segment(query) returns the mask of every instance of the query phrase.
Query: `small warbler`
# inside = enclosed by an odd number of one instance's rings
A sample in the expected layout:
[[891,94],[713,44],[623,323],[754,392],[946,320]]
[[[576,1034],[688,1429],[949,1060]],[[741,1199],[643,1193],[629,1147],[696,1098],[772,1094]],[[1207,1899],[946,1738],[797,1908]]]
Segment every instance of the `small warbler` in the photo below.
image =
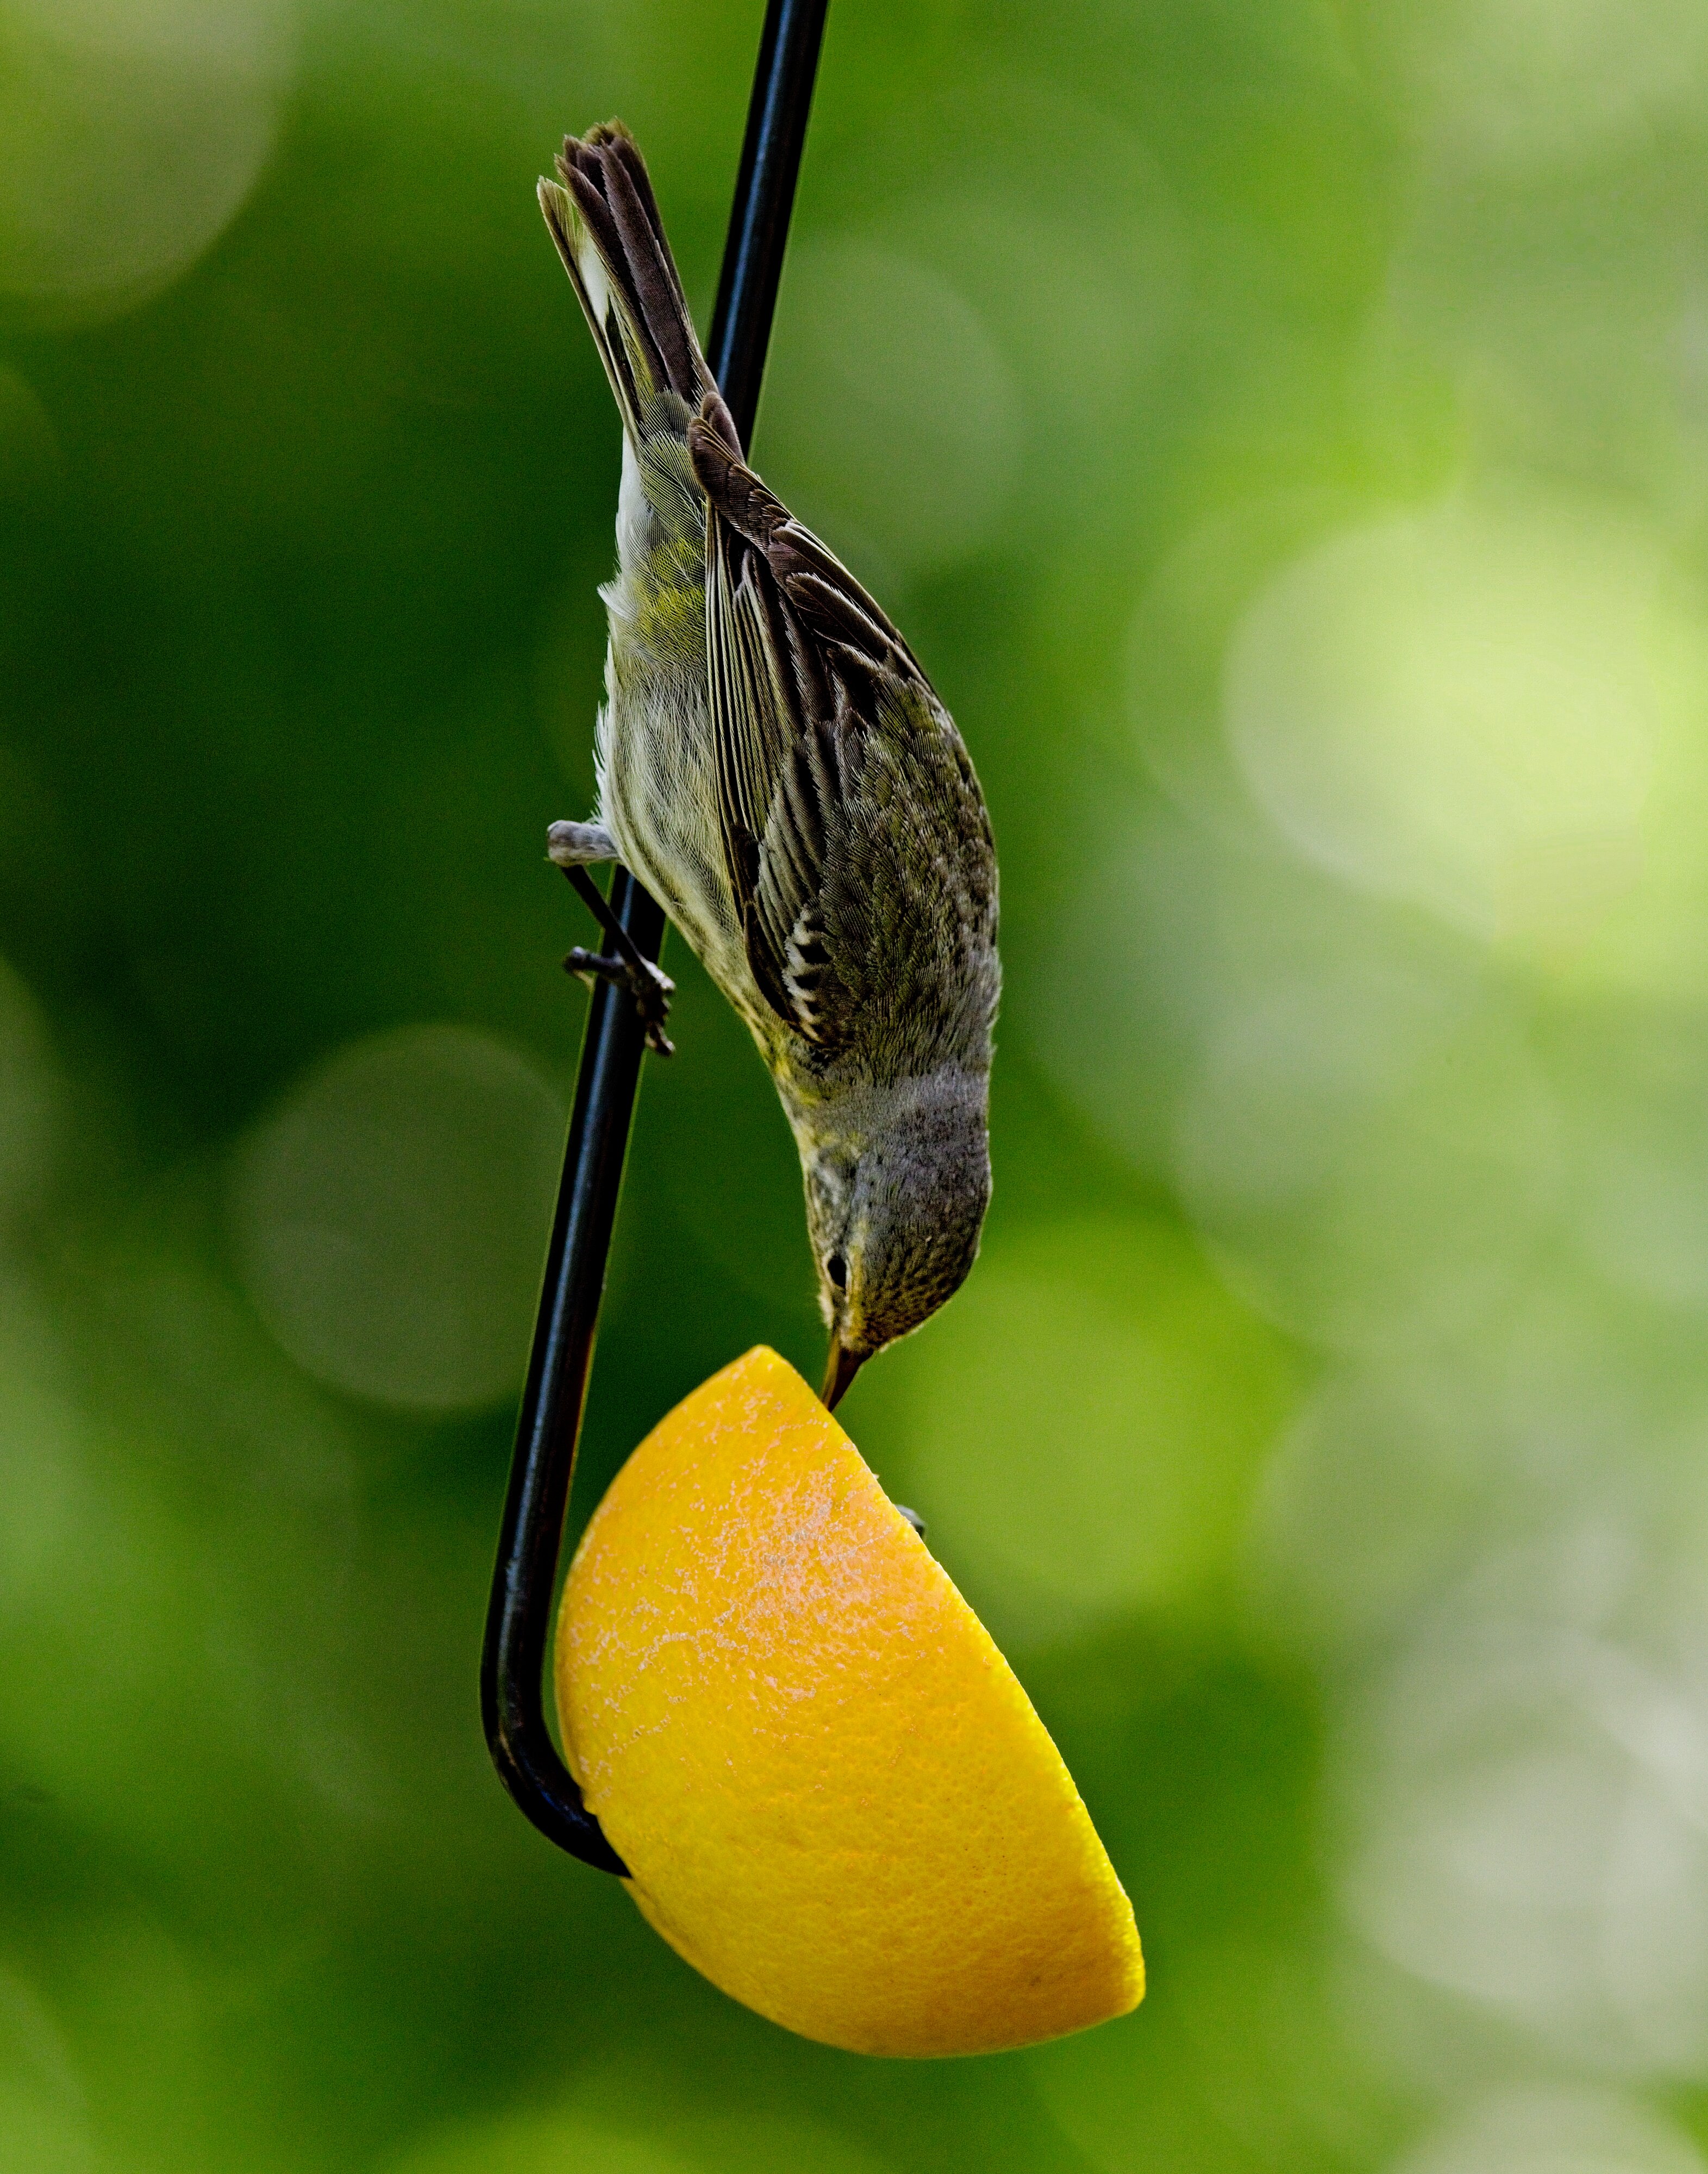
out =
[[[803,1161],[807,1217],[830,1344],[824,1400],[833,1406],[866,1358],[924,1322],[961,1284],[975,1257],[989,1194],[988,1085],[998,987],[997,866],[989,818],[971,762],[957,729],[897,629],[831,552],[792,516],[751,469],[696,338],[642,158],[626,129],[614,122],[566,142],[538,199],[603,360],[624,428],[614,578],[601,590],[610,622],[605,696],[596,728],[600,808],[592,820],[552,825],[548,851],[563,868],[619,860],[657,897],[749,1028],[776,1083]],[[667,983],[653,969],[575,955],[630,984],[657,1036]]]

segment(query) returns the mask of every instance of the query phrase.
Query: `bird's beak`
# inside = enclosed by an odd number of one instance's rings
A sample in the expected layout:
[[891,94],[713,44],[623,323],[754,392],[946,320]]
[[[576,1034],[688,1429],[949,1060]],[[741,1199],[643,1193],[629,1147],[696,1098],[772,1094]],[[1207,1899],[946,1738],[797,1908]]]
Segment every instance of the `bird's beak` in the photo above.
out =
[[851,1382],[864,1361],[866,1355],[851,1351],[843,1345],[837,1333],[833,1329],[828,1356],[827,1367],[821,1398],[827,1409],[833,1410]]

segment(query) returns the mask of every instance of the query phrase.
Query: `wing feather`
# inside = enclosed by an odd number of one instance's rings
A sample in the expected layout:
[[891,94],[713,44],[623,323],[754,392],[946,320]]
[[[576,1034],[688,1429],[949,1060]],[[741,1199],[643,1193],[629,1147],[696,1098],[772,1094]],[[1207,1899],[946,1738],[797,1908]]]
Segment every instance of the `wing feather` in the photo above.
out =
[[689,424],[689,455],[707,499],[707,641],[722,837],[749,965],[762,995],[784,1024],[829,1057],[846,1044],[856,1016],[875,1003],[894,1010],[896,1035],[925,1046],[959,1023],[932,1015],[994,942],[994,856],[983,805],[965,749],[908,646],[873,599],[741,461],[711,418]]

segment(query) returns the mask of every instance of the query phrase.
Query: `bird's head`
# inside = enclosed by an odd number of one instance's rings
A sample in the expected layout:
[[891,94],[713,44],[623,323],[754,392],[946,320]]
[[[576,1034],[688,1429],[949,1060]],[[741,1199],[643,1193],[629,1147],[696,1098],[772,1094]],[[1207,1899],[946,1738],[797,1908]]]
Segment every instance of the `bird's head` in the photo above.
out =
[[808,1226],[819,1274],[821,1306],[832,1339],[823,1398],[833,1408],[867,1358],[922,1324],[960,1286],[975,1259],[991,1189],[987,1131],[988,1075],[948,1068],[888,1088],[861,1090],[857,1106],[838,1111],[835,1129],[808,1121],[802,1128]]

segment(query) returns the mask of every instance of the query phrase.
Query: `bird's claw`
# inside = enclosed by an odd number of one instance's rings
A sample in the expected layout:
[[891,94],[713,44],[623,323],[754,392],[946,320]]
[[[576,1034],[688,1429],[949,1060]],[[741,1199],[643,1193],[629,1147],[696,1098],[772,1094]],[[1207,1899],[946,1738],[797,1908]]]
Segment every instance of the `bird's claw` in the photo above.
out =
[[627,990],[646,1028],[646,1046],[657,1054],[667,1057],[674,1053],[674,1046],[663,1031],[675,983],[653,963],[640,957],[633,961],[617,955],[598,954],[576,945],[564,958],[564,967],[591,989],[601,979]]

